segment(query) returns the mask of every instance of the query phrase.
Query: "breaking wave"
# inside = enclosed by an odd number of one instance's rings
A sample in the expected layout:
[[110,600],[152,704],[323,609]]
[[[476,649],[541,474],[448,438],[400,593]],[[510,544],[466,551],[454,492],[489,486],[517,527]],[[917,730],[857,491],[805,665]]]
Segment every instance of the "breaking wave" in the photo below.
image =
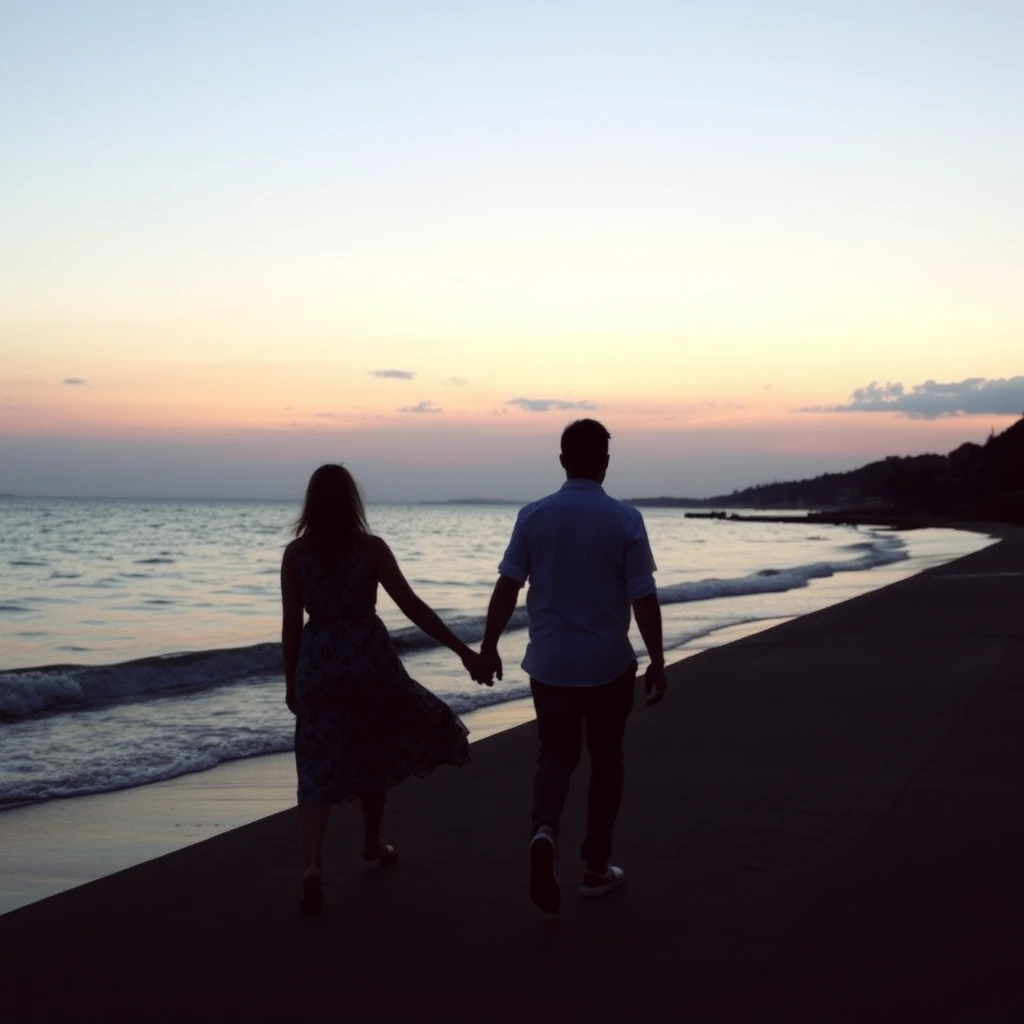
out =
[[[68,710],[130,698],[154,698],[191,689],[218,687],[282,672],[280,644],[263,643],[245,647],[153,656],[106,666],[67,664],[0,672],[0,717],[20,719],[40,713]],[[843,572],[862,571],[908,558],[904,543],[896,534],[883,534],[846,546],[850,557],[790,567],[768,568],[739,578],[715,578],[669,584],[659,589],[659,598],[664,605],[713,600],[755,594],[776,593],[808,586],[809,582]],[[413,625],[391,632],[398,654],[409,654],[438,645]],[[483,615],[450,618],[450,627],[466,643],[478,643],[482,636],[485,619]],[[508,627],[520,630],[528,624],[524,607],[518,608]]]

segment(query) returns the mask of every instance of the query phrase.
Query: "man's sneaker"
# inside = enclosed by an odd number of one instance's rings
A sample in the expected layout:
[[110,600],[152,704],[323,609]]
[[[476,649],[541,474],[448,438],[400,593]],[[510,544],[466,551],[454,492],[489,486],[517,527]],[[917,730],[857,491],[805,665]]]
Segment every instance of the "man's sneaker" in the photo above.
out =
[[530,862],[530,873],[529,890],[531,898],[537,907],[547,913],[556,913],[560,907],[561,894],[555,871],[557,856],[557,847],[553,830],[548,826],[541,826],[534,835],[531,841],[529,850]]
[[604,873],[585,872],[581,889],[582,895],[586,897],[595,897],[602,896],[624,885],[626,881],[624,871],[616,866],[609,866]]

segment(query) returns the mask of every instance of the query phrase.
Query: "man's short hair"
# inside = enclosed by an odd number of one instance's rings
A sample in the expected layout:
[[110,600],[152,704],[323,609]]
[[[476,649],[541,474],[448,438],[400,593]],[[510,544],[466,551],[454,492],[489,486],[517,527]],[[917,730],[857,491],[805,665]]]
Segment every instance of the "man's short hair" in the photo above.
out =
[[561,451],[565,468],[571,472],[589,472],[603,468],[609,449],[610,432],[599,422],[592,419],[579,419],[568,425],[564,430],[561,437]]

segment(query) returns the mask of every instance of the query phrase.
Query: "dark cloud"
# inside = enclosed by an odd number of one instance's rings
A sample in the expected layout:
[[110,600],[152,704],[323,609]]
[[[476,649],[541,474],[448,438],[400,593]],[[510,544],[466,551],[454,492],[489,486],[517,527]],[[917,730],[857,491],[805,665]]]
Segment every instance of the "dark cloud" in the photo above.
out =
[[1024,411],[1024,375],[1000,379],[971,378],[958,382],[942,383],[931,380],[908,388],[900,383],[885,383],[873,382],[852,392],[849,403],[838,405],[803,407],[796,412],[898,412],[915,419],[933,419],[943,417],[970,415],[1021,415]]
[[82,386],[87,384],[86,379],[75,377],[64,378],[62,382],[63,385],[76,386]]
[[369,375],[382,379],[411,380],[416,376],[415,372],[396,369],[382,369],[369,371]]
[[587,401],[572,402],[553,399],[533,399],[521,397],[506,401],[506,405],[513,405],[529,412],[545,412],[553,410],[593,410],[598,407]]
[[444,410],[434,405],[431,400],[422,400],[413,406],[404,406],[396,411],[403,413],[424,414],[441,414]]

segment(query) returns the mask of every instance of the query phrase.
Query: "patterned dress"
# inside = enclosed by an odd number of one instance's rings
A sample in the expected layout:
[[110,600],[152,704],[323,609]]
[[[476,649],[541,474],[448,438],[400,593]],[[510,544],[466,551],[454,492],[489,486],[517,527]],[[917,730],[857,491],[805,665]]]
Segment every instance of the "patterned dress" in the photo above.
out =
[[329,566],[316,556],[308,543],[301,545],[296,558],[298,584],[308,619],[302,633],[295,683],[296,711],[295,752],[298,776],[299,805],[332,804],[390,787],[412,775],[427,775],[440,764],[462,765],[469,761],[466,727],[445,703],[409,676],[393,648],[387,629],[375,612],[377,582],[365,550],[365,538],[358,540],[340,568]]

